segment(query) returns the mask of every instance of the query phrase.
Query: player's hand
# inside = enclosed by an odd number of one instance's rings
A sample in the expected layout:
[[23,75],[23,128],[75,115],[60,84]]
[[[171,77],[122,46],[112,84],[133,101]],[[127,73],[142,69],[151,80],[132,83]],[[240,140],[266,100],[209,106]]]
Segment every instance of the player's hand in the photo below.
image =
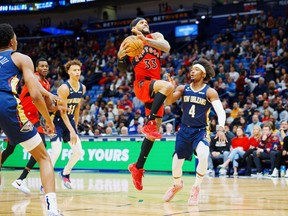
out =
[[146,41],[146,37],[144,36],[142,32],[138,31],[135,27],[131,30],[134,34],[136,34],[138,39],[142,40],[144,43]]
[[55,102],[60,103],[63,101],[58,97],[58,96],[51,93],[50,92],[49,97],[51,101],[57,103]]
[[219,142],[221,143],[225,143],[228,142],[228,141],[224,132],[225,131],[218,131],[216,134],[215,139],[219,138]]
[[77,136],[75,132],[73,131],[71,132],[70,133],[70,142],[73,146],[74,145],[77,143]]
[[46,134],[51,135],[51,134],[55,134],[55,127],[53,121],[50,119],[48,122],[46,119],[45,130]]
[[66,106],[61,105],[57,105],[57,109],[62,113],[69,112],[72,110]]
[[173,77],[172,78],[170,73],[168,73],[167,76],[168,81],[174,86],[175,89],[176,87],[176,83]]

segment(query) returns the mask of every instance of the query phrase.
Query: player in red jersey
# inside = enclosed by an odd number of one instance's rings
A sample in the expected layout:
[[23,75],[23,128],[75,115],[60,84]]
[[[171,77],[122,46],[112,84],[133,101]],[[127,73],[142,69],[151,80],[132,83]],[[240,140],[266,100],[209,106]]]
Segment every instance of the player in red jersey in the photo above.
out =
[[[19,98],[25,114],[29,120],[35,127],[39,133],[46,148],[45,135],[45,131],[40,122],[40,118],[38,110],[34,104],[30,95],[28,89],[26,85],[24,85]],[[49,92],[50,90],[50,83],[45,78],[49,71],[49,66],[47,60],[43,58],[41,58],[36,61],[36,72],[35,74],[43,88]],[[26,178],[31,169],[33,168],[37,161],[31,156],[27,164],[19,178],[12,183],[15,188],[27,194],[30,194],[30,191],[26,184]],[[6,160],[14,151],[15,147],[8,142],[7,148],[2,152],[1,164],[3,164]],[[66,110],[61,106],[55,106],[49,97],[44,97],[47,107],[50,112],[53,112],[59,109]]]
[[143,134],[145,134],[145,138],[143,141],[140,154],[137,162],[129,165],[129,170],[132,174],[133,183],[137,190],[143,190],[142,179],[144,171],[144,165],[155,140],[155,139],[159,139],[163,136],[159,132],[164,112],[164,108],[163,104],[166,98],[170,95],[172,98],[173,85],[167,81],[161,80],[161,67],[160,58],[163,52],[169,52],[170,46],[162,34],[158,32],[150,33],[148,22],[144,18],[138,17],[132,21],[130,25],[132,33],[137,36],[137,38],[143,41],[144,46],[141,54],[132,58],[128,56],[131,51],[128,45],[125,41],[122,43],[118,52],[118,66],[121,71],[126,71],[127,68],[127,64],[132,64],[135,76],[134,87],[135,94],[138,99],[144,102],[147,121],[142,130]]

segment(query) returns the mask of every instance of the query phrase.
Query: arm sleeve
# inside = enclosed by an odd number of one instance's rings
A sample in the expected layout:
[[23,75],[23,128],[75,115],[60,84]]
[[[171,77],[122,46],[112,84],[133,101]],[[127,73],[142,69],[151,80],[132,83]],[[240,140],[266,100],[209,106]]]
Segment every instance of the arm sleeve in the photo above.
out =
[[214,100],[216,101],[212,101],[212,105],[216,113],[218,118],[218,122],[219,126],[222,126],[224,128],[225,123],[226,119],[226,114],[223,108],[222,104],[220,100]]
[[118,66],[117,66],[119,70],[119,71],[124,72],[126,72],[129,64],[129,60],[127,56],[124,57],[124,58],[120,60],[119,58],[118,61]]

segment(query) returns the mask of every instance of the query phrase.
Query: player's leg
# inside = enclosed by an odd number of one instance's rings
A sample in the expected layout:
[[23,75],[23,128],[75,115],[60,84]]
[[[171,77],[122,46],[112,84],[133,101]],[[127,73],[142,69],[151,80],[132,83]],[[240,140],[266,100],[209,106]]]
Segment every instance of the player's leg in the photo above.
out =
[[61,138],[57,136],[55,138],[51,139],[51,147],[52,151],[50,156],[53,168],[54,166],[55,168],[55,165],[59,157],[62,150],[62,143]]
[[[133,184],[137,190],[142,190],[143,188],[142,179],[144,175],[145,170],[143,169],[149,154],[153,146],[155,139],[154,139],[150,137],[146,136],[143,141],[142,143],[140,153],[137,162],[133,164],[130,164],[128,168],[132,175]],[[158,131],[161,125],[162,119],[162,118],[156,118],[156,125]]]
[[[15,180],[12,184],[15,188],[23,192],[23,193],[30,194],[31,192],[27,185],[26,178],[30,171],[34,166],[37,162],[34,158],[35,157],[31,156],[26,166],[23,170],[21,174],[18,179]],[[46,147],[45,135],[40,133],[39,133],[41,137],[42,141],[43,142],[45,147]]]
[[55,183],[54,170],[49,156],[47,152],[39,134],[37,133],[35,136],[30,139],[26,141],[21,143],[21,144],[35,159],[38,162],[40,170],[40,176],[42,184],[46,193],[45,196],[47,207],[48,213],[52,213],[56,215],[58,215],[58,208],[56,198],[55,187]]
[[1,157],[1,161],[0,162],[2,166],[4,163],[11,154],[13,154],[14,150],[16,146],[10,145],[12,144],[8,141],[6,149],[3,151],[2,152]]
[[70,178],[70,174],[72,170],[72,169],[82,156],[83,155],[83,151],[81,142],[79,137],[77,135],[77,141],[75,145],[72,145],[69,141],[69,144],[72,150],[72,154],[73,153],[69,159],[69,160],[66,166],[65,167],[59,174],[63,181],[64,185],[65,186],[69,189],[72,189]]
[[159,80],[154,80],[150,81],[145,81],[142,91],[146,91],[146,93],[149,98],[145,100],[145,107],[149,109],[149,113],[146,113],[147,117],[147,121],[142,130],[143,134],[154,139],[158,139],[162,138],[162,136],[157,129],[155,119],[159,117],[161,117],[162,119],[163,114],[159,115],[159,111],[163,112],[163,105],[166,98],[166,97],[172,93],[174,88],[171,83],[165,81]]
[[199,201],[199,199],[200,185],[201,185],[206,171],[208,167],[209,145],[203,141],[200,141],[197,146],[196,149],[196,151],[198,159],[198,164],[196,170],[196,178],[195,182],[192,187],[190,194],[190,197],[188,201],[188,205],[198,205]]
[[182,172],[182,167],[184,163],[185,159],[190,159],[192,154],[193,154],[192,144],[191,140],[186,138],[187,134],[189,138],[188,129],[183,127],[177,134],[176,137],[175,147],[175,151],[173,155],[172,164],[172,171],[173,183],[171,187],[167,190],[162,199],[166,202],[170,202],[168,201],[172,200],[176,193],[182,190],[184,184],[181,178],[183,173]]

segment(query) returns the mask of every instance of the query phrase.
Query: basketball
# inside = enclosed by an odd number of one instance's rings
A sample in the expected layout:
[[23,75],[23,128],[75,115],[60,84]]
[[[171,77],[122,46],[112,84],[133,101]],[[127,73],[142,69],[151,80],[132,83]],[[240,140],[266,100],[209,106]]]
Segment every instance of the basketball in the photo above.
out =
[[123,41],[127,42],[130,49],[129,53],[127,53],[128,56],[133,57],[138,55],[142,52],[143,48],[143,44],[142,40],[138,39],[136,38],[138,37],[131,35],[133,36],[129,36]]

